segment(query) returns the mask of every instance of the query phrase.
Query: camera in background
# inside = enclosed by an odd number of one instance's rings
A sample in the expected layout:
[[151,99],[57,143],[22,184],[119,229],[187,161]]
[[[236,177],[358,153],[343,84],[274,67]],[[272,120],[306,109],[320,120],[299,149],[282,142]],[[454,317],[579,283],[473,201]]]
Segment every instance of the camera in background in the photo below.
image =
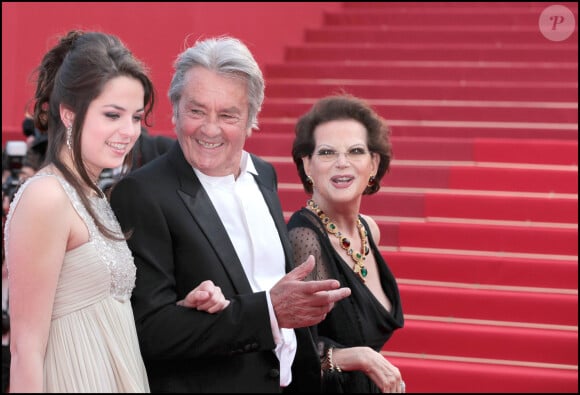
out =
[[5,180],[3,180],[2,187],[2,191],[3,199],[7,198],[11,201],[21,182],[21,174],[28,151],[26,142],[22,141],[7,141],[5,149],[3,153],[3,170],[8,172]]

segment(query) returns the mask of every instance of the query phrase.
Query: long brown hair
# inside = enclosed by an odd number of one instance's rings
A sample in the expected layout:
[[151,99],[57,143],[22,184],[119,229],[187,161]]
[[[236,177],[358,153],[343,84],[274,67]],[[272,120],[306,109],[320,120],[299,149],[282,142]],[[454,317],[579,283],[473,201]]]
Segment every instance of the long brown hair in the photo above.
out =
[[[45,55],[37,69],[37,85],[35,94],[34,113],[35,126],[42,132],[48,132],[48,142],[44,165],[53,164],[76,190],[88,212],[94,220],[99,230],[107,237],[114,239],[120,238],[100,222],[92,208],[85,190],[87,186],[96,192],[99,196],[104,197],[103,193],[91,179],[82,160],[81,147],[81,135],[87,111],[91,102],[101,94],[106,83],[117,76],[127,76],[139,80],[144,87],[145,119],[146,125],[152,112],[154,103],[154,89],[144,64],[134,57],[127,47],[114,35],[98,32],[86,32],[75,30],[68,33],[49,51]],[[65,165],[58,155],[66,142],[66,126],[61,122],[60,111],[61,104],[75,113],[71,142],[74,161],[72,169]],[[133,157],[130,153],[124,160],[124,165],[130,166]]]

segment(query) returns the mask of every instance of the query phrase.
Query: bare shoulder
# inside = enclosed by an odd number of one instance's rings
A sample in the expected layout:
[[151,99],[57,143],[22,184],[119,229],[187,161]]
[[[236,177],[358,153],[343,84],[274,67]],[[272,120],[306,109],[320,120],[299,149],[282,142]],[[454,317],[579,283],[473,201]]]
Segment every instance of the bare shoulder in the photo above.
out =
[[362,214],[360,215],[364,218],[368,225],[375,243],[375,244],[379,245],[380,243],[380,229],[377,224],[373,217],[372,217],[368,215]]
[[72,207],[69,198],[58,180],[54,177],[46,176],[48,177],[34,177],[27,182],[20,188],[24,188],[18,201],[16,207],[10,207],[14,211],[13,216],[22,220],[37,223],[45,221],[49,222],[57,221],[61,221],[66,218],[66,214]]

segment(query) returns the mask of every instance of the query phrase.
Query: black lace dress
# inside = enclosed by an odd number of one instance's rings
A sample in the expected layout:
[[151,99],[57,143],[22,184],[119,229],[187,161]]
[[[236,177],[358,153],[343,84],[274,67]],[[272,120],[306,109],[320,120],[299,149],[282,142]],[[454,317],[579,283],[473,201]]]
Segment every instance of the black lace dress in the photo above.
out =
[[[398,287],[394,277],[377,247],[366,222],[360,218],[367,231],[370,250],[376,260],[382,287],[392,306],[391,312],[387,311],[355,273],[350,265],[335,250],[323,225],[318,216],[305,207],[292,215],[288,223],[294,254],[294,263],[299,264],[312,254],[316,260],[316,267],[307,279],[326,279],[331,278],[339,280],[342,286],[351,287],[351,296],[337,303],[323,322],[311,328],[314,339],[317,344],[321,356],[325,355],[328,347],[342,348],[360,346],[367,346],[377,351],[381,350],[396,329],[403,328],[404,320]],[[381,393],[380,389],[361,371],[323,373],[323,393]]]

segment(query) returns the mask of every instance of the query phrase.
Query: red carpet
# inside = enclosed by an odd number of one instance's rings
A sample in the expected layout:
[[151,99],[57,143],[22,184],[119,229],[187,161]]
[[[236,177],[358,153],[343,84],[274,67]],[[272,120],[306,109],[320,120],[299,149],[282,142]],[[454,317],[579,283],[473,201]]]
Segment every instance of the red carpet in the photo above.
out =
[[[368,100],[387,120],[394,119],[404,119],[442,121],[475,121],[484,122],[492,119],[497,122],[544,122],[553,117],[560,122],[569,123],[578,123],[578,108],[567,104],[556,104],[554,109],[535,102],[518,102],[509,107],[505,106],[505,102],[498,102],[482,101],[478,102],[468,101],[440,101],[421,99],[370,99]],[[294,118],[308,111],[316,99],[276,98],[271,98],[264,104],[262,113],[265,118],[278,117],[290,117]],[[335,89],[329,89],[326,94],[336,93]]]
[[[382,61],[347,60],[331,61],[325,59],[320,61],[307,60],[300,60],[277,65],[268,65],[266,70],[270,78],[275,79],[295,78],[332,79],[362,79],[381,78],[388,81],[408,82],[414,84],[423,81],[447,81],[451,83],[461,84],[470,80],[472,84],[488,82],[497,84],[498,81],[513,82],[530,82],[547,81],[551,84],[562,84],[569,87],[578,76],[577,62],[572,60],[568,62],[554,62],[550,59],[545,59],[544,63],[503,61],[495,62],[469,61],[453,62],[428,60],[424,61],[399,60],[393,59]],[[431,37],[438,37],[431,31],[427,31]],[[554,72],[554,67],[558,67],[558,73]],[[531,30],[537,32],[534,26]],[[427,91],[422,94],[432,94]],[[291,91],[286,95],[292,95]]]
[[[573,140],[577,145],[578,131],[577,124],[568,123],[548,122],[535,123],[524,121],[520,122],[468,121],[445,121],[423,120],[395,119],[391,117],[388,122],[392,128],[396,128],[396,135],[400,137],[405,136],[409,137],[470,138],[482,138],[539,139],[556,139],[568,141]],[[294,132],[294,126],[295,118],[260,118],[260,129],[270,134],[283,135]],[[262,133],[257,130],[256,135]]]
[[393,353],[387,351],[384,355],[404,373],[408,393],[504,393],[566,393],[570,392],[574,393],[578,385],[578,371],[568,365],[560,365],[525,363],[520,361],[470,358],[460,358],[444,355],[407,354]]
[[[325,14],[322,26],[305,30],[303,44],[287,46],[284,64],[265,65],[266,97],[258,131],[247,141],[247,149],[272,161],[278,172],[281,201],[287,217],[307,200],[290,155],[296,118],[308,110],[318,97],[344,91],[366,98],[391,125],[394,156],[391,171],[383,179],[381,192],[363,198],[362,211],[375,217],[381,229],[380,249],[400,284],[407,324],[385,346],[382,353],[401,370],[409,392],[578,392],[578,31],[562,43],[548,40],[538,29],[539,16],[551,3],[383,3],[347,2],[342,11]],[[577,3],[561,3],[571,10],[578,21]]]
[[399,251],[384,251],[383,255],[397,278],[439,282],[453,282],[461,284],[472,284],[474,288],[478,286],[497,285],[505,287],[524,287],[574,290],[578,288],[578,266],[574,260],[542,257],[531,258],[504,254],[494,253],[475,255],[455,254],[448,251],[432,251],[428,254],[421,252]]
[[392,95],[402,99],[416,99],[417,89],[432,88],[421,95],[425,99],[472,100],[494,100],[500,97],[505,100],[543,101],[550,100],[575,100],[577,85],[564,83],[510,82],[495,83],[491,81],[477,82],[451,81],[445,80],[411,81],[387,80],[381,81],[371,80],[351,80],[345,79],[340,81],[311,78],[304,78],[291,80],[282,78],[272,80],[268,85],[267,90],[268,94],[274,97],[282,95],[299,98],[304,97],[318,97],[347,88],[350,93],[370,99],[383,99],[386,89]]
[[[538,291],[505,291],[493,289],[487,290],[482,287],[462,288],[456,288],[441,286],[413,285],[400,284],[400,288],[404,299],[404,306],[411,315],[436,316],[442,320],[452,322],[459,319],[486,320],[508,322],[514,325],[518,323],[526,323],[577,326],[578,319],[577,304],[577,295],[542,293]],[[460,353],[461,349],[452,344],[446,344],[447,348],[455,353]],[[572,351],[573,341],[568,342],[569,351],[577,353],[577,347]],[[480,340],[472,337],[474,348]],[[519,360],[520,356],[515,354],[511,356]],[[438,341],[435,336],[428,341]],[[390,345],[385,348],[390,350]]]
[[[458,323],[450,319],[449,323],[412,320],[406,325],[405,330],[400,332],[387,347],[388,351],[397,352],[427,353],[438,355],[451,355],[464,357],[509,360],[516,354],[521,361],[534,362],[542,359],[545,363],[560,364],[576,364],[578,357],[578,350],[570,350],[569,345],[573,343],[575,334],[571,331],[563,330],[559,332],[551,330],[532,328],[508,328],[491,325],[477,325]],[[530,340],[534,342],[535,347],[529,347]],[[474,337],[478,338],[478,342],[472,342]]]

